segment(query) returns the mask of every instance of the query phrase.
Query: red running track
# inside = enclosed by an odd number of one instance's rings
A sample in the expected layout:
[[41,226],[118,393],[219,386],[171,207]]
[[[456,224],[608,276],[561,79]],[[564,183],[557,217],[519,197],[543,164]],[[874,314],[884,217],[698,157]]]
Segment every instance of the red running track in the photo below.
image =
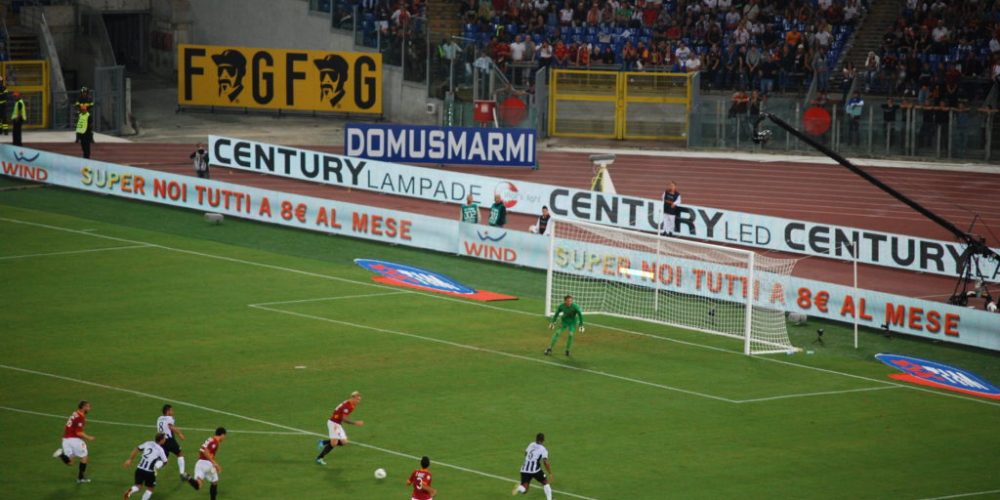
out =
[[[787,162],[753,162],[725,159],[698,159],[619,154],[611,172],[619,193],[658,199],[668,179],[677,181],[686,203],[952,241],[952,234],[840,166]],[[914,169],[867,167],[867,171],[963,229],[967,227],[975,212],[998,234],[990,234],[982,224],[975,228],[994,246],[1000,246],[1000,213],[996,206],[1000,197],[1000,175]],[[454,205],[334,187],[227,169],[214,169],[214,178],[239,184],[457,219],[458,211]],[[188,144],[95,144],[93,154],[94,159],[187,175],[194,175],[188,156],[193,148]],[[950,295],[956,281],[952,278],[863,265],[859,269],[861,288],[942,301]],[[502,176],[513,179],[587,189],[592,171],[587,152],[543,152],[539,154],[540,170],[504,169]],[[852,275],[849,263],[818,258],[807,258],[797,263],[795,276],[849,285]],[[38,148],[71,155],[80,154],[76,144],[34,144]],[[527,228],[533,221],[533,216],[512,214],[508,227]],[[496,168],[472,167],[443,167],[458,171],[496,176]],[[342,148],[310,147],[319,151],[340,152]]]

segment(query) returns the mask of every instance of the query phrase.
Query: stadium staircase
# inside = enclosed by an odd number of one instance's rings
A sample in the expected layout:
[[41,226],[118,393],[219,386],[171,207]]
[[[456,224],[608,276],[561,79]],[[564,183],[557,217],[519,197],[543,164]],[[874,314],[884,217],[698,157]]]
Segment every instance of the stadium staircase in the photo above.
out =
[[860,26],[854,36],[850,46],[831,75],[831,82],[830,89],[840,89],[843,81],[842,70],[849,60],[858,69],[859,77],[863,71],[868,52],[873,50],[877,53],[882,43],[882,39],[888,28],[893,25],[899,16],[904,2],[903,0],[880,0],[872,3],[871,8],[862,21]]
[[12,60],[31,60],[40,58],[40,45],[38,37],[32,30],[20,26],[16,26],[8,24],[8,38],[9,42],[8,51],[9,55]]
[[436,44],[443,37],[461,34],[462,24],[458,14],[458,8],[453,0],[428,0],[425,7],[430,31],[432,37],[432,44]]

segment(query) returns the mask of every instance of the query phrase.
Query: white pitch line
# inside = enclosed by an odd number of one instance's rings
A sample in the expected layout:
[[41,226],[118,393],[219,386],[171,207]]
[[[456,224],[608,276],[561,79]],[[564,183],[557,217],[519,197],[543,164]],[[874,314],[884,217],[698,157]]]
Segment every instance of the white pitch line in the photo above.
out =
[[[145,245],[165,250],[219,260],[329,280],[396,291],[396,287],[369,282],[334,276],[269,264],[157,244],[148,242],[91,233],[58,226],[1,217],[0,221],[45,228],[69,233],[86,235],[109,240]],[[1000,407],[1000,402],[994,402],[949,392],[941,391],[915,386],[911,384],[900,384],[874,378],[776,359],[764,356],[754,358],[766,362],[772,362],[794,367],[900,387],[915,391],[963,400],[970,402]],[[737,351],[675,339],[667,337],[612,327],[596,323],[590,324],[640,336],[728,353],[743,355],[742,351]],[[429,293],[415,291],[411,293],[435,299],[512,313],[538,317],[538,314],[519,310],[506,308]],[[16,208],[19,210],[30,211],[46,214],[46,212],[29,209]]]
[[328,318],[267,307],[250,305],[253,308],[308,319],[322,321],[340,325],[406,337],[450,346],[468,350],[482,352],[551,366],[586,373],[686,394],[729,403],[738,403],[738,401],[726,398],[675,387],[591,369],[583,368],[547,360],[476,346],[395,330],[381,328]]
[[[67,416],[3,406],[0,406],[0,410],[4,410],[12,412],[65,420]],[[274,435],[281,435],[285,436],[292,435],[304,435],[300,432],[286,431],[263,431],[243,430],[227,429],[228,433],[249,434]],[[110,421],[88,418],[86,423],[95,423],[108,425],[132,427],[153,429],[156,427],[151,424],[142,424]],[[205,432],[214,432],[214,429],[189,427],[185,426],[182,430]]]
[[6,256],[0,256],[0,260],[6,260],[30,258],[39,257],[50,256],[67,255],[112,251],[142,248],[147,248],[151,245],[132,245],[130,246],[110,247],[102,248],[71,251],[54,252]]
[[829,391],[806,393],[792,394],[758,398],[736,401],[739,403],[750,403],[807,397],[821,396],[873,391],[899,389],[902,387],[890,386],[881,386],[875,387],[852,389]]
[[[223,410],[134,390],[64,376],[46,372],[0,364],[0,368],[41,376],[48,377],[130,394],[142,397],[164,401],[205,411],[215,413],[290,431],[300,434],[326,438],[326,435],[259,419]],[[435,461],[436,466],[449,468],[510,483],[512,479],[501,476],[439,461]],[[413,460],[419,460],[421,457],[353,440],[349,442],[354,445]],[[554,492],[583,500],[599,500],[594,498],[563,491],[553,490]]]
[[943,500],[947,499],[968,497],[977,496],[987,495],[989,494],[1000,493],[1000,489],[993,490],[974,492],[957,494],[945,496],[933,497],[922,499],[920,500]]
[[250,307],[289,304],[329,301],[375,297],[405,294],[413,293],[408,291],[398,291],[396,292],[390,292],[369,294],[365,294],[341,296],[337,296],[318,298],[296,300],[250,304]]

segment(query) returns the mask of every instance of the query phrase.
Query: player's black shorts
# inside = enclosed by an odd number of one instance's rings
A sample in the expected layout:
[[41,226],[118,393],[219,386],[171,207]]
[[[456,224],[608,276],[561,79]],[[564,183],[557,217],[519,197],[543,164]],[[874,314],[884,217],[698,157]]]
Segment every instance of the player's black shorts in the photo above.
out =
[[154,472],[147,471],[137,468],[135,471],[134,480],[133,484],[137,485],[141,484],[149,488],[152,488],[156,486],[156,476]]
[[168,457],[172,452],[175,456],[181,453],[181,449],[179,444],[174,437],[166,438],[166,441],[162,447],[167,455]]
[[540,470],[534,473],[529,473],[521,472],[521,484],[528,484],[533,479],[544,485],[547,484],[547,480],[546,475]]

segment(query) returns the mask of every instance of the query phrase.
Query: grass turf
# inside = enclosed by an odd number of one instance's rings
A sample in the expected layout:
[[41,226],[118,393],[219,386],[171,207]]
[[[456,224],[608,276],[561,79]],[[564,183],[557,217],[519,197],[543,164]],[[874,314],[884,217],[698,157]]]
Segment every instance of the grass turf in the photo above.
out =
[[[406,498],[405,479],[420,455],[430,455],[440,498],[500,498],[513,486],[524,447],[539,430],[547,433],[557,491],[589,498],[920,498],[998,489],[1000,404],[887,385],[890,369],[871,358],[876,351],[908,354],[965,367],[991,380],[1000,380],[1000,364],[992,353],[864,332],[860,350],[852,350],[848,328],[827,323],[792,329],[793,344],[817,351],[814,355],[744,358],[738,341],[616,318],[589,317],[587,333],[576,336],[573,358],[541,356],[550,334],[542,317],[543,273],[444,255],[231,220],[220,226],[205,225],[197,213],[63,190],[0,190],[0,257],[0,324],[4,325],[0,353],[0,464],[4,498],[108,498],[123,491],[133,476],[119,466],[134,445],[151,437],[161,404],[173,401],[191,472],[199,443],[219,424],[233,430],[219,452],[222,498]],[[371,285],[370,274],[351,263],[356,257],[377,258],[442,271],[472,286],[520,296],[522,300],[488,306]],[[49,457],[78,399],[92,400],[90,485],[76,486],[75,472]],[[333,451],[326,467],[314,466],[315,443],[332,408],[356,388],[365,396],[355,415],[367,425],[346,429],[357,444]],[[162,471],[155,498],[186,498],[197,495],[177,479],[174,462]],[[826,328],[827,347],[811,345],[817,326]],[[371,477],[375,467],[386,467],[390,478],[380,482]]]

